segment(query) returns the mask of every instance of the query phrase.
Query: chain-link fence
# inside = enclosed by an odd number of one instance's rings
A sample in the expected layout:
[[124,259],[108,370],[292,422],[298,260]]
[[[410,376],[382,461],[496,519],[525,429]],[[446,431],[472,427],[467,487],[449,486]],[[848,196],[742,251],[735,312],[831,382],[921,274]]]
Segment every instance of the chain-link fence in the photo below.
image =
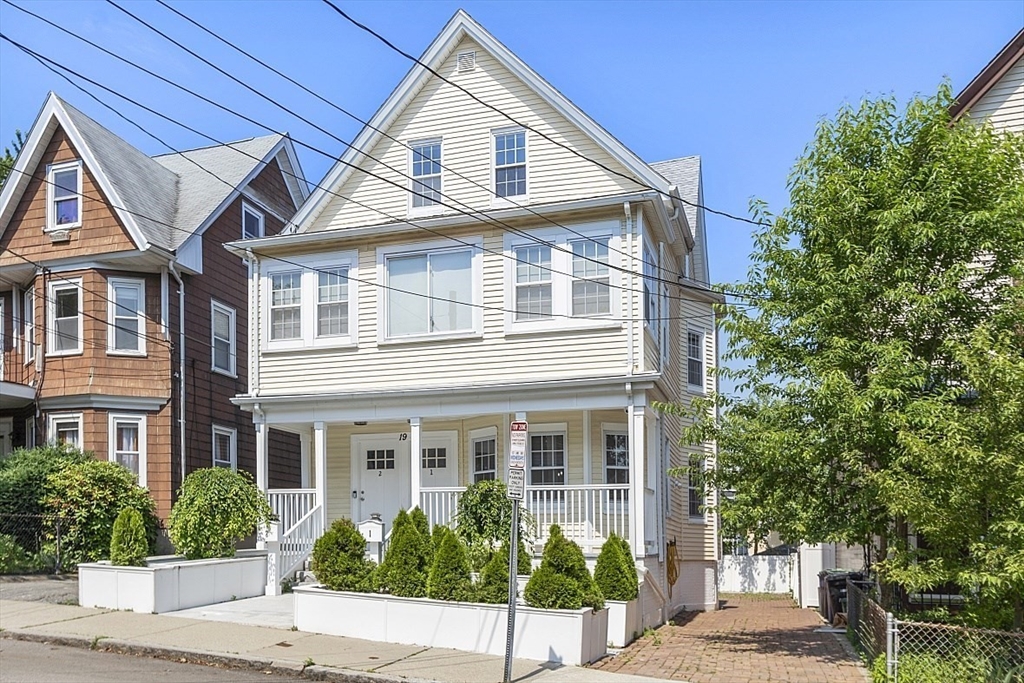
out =
[[61,547],[64,521],[60,516],[40,514],[0,514],[0,575],[43,573],[61,573]]
[[866,657],[876,683],[1020,683],[1024,683],[1024,633],[972,628],[901,620],[884,611],[875,599],[870,587],[850,581],[848,585],[848,634],[855,645]]

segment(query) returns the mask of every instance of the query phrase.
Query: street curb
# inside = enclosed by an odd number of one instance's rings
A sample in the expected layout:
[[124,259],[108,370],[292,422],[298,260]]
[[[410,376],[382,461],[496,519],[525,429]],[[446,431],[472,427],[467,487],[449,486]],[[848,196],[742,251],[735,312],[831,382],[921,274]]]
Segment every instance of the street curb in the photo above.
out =
[[299,664],[243,655],[233,655],[181,648],[172,648],[109,638],[92,638],[74,635],[51,635],[16,629],[0,630],[0,638],[57,645],[119,654],[141,656],[183,663],[207,665],[218,665],[229,668],[267,672],[287,676],[299,676],[310,680],[331,683],[430,683],[426,680],[315,665],[306,666]]

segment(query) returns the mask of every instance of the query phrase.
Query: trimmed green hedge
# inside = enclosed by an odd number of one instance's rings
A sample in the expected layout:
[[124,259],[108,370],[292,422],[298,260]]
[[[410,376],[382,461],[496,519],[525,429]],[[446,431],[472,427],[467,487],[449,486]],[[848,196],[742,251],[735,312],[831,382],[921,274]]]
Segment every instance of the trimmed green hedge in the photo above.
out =
[[351,520],[340,519],[333,522],[329,528],[315,543],[312,555],[311,569],[318,581],[331,590],[365,592],[373,592],[373,572],[376,564],[365,558],[366,541]]
[[581,548],[574,542],[566,538],[558,525],[552,525],[549,532],[549,538],[544,548],[541,565],[532,575],[525,589],[526,602],[531,606],[554,609],[578,609],[585,606],[600,610],[604,605],[604,598],[588,569]]

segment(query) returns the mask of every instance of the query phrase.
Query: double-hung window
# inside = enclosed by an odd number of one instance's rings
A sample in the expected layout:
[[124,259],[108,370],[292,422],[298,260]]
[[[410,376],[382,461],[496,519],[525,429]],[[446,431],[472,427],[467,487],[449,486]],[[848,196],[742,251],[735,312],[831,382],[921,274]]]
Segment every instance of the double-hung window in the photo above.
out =
[[145,296],[144,281],[138,279],[108,278],[108,353],[115,354],[144,355],[146,351],[145,344],[145,312],[144,308]]
[[264,227],[265,223],[264,214],[247,203],[242,202],[242,238],[245,239],[259,238],[264,236]]
[[236,373],[236,309],[211,299],[211,366],[214,371],[234,377]]
[[690,456],[688,467],[688,511],[689,517],[695,520],[703,520],[704,516],[705,499],[704,492],[704,458],[699,456]]
[[440,249],[411,253],[401,250],[382,250],[378,252],[383,264],[385,293],[382,297],[385,308],[381,317],[386,323],[381,329],[382,339],[396,339],[438,335],[463,335],[481,331],[482,318],[479,314],[481,273],[479,273],[481,257],[473,248]]
[[141,486],[146,486],[146,419],[144,415],[121,415],[110,413],[109,418],[109,460],[121,465],[133,473]]
[[506,329],[513,332],[607,326],[614,323],[615,314],[620,311],[619,278],[612,255],[619,250],[618,222],[608,221],[577,225],[569,232],[557,229],[542,229],[505,237],[506,275]]
[[702,332],[691,330],[687,330],[687,383],[691,390],[700,391],[704,391],[705,378],[704,369],[704,336]]
[[47,439],[50,443],[63,443],[79,449],[83,447],[82,437],[83,431],[83,417],[81,413],[66,413],[62,414],[49,414],[48,419]]
[[212,429],[212,466],[237,470],[237,429],[214,425]]
[[566,481],[566,433],[535,433],[531,432],[529,436],[530,478],[530,484],[535,486],[548,485],[563,485]]
[[82,223],[81,199],[82,193],[82,166],[80,161],[50,165],[47,174],[47,230],[59,230],[80,227]]
[[[604,461],[605,483],[623,485],[629,484],[629,451],[628,434],[624,431],[603,431],[604,441]],[[628,490],[614,490],[609,492],[610,499],[618,501],[628,500]]]
[[527,197],[527,164],[526,131],[521,129],[497,131],[493,133],[494,155],[494,193],[498,199]]
[[645,323],[652,333],[658,328],[659,318],[659,304],[657,278],[658,280],[658,265],[652,249],[645,244],[643,262],[643,291]]
[[67,355],[83,353],[82,287],[80,278],[54,280],[48,283],[48,330],[47,351],[48,355]]
[[22,312],[23,324],[24,356],[26,364],[34,360],[35,354],[35,332],[36,328],[35,317],[35,293],[34,284],[25,291],[23,297],[23,308]]
[[471,449],[473,482],[496,479],[497,469],[497,445],[496,430],[492,428],[484,428],[470,433],[471,441]]
[[441,198],[442,188],[442,155],[442,144],[440,140],[416,141],[410,144],[410,172],[411,182],[410,205],[411,211],[415,213],[433,212],[437,210]]
[[295,266],[272,267],[263,274],[263,321],[265,332],[265,346],[267,350],[325,346],[342,346],[354,342],[354,332],[357,328],[356,319],[357,282],[354,270],[356,256],[355,252],[341,252],[324,258],[297,261]]

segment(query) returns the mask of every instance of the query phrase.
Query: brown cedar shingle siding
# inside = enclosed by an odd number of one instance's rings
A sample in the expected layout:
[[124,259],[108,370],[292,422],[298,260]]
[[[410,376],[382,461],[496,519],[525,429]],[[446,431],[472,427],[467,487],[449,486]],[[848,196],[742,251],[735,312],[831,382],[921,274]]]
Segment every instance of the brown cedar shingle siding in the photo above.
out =
[[44,154],[4,233],[0,238],[0,265],[24,265],[24,260],[6,252],[10,250],[32,259],[53,259],[74,257],[136,249],[134,245],[97,185],[90,169],[85,169],[82,182],[83,199],[82,208],[83,227],[72,229],[70,242],[53,244],[43,230],[46,224],[46,210],[47,184],[45,180],[47,165],[80,158],[63,131],[58,127]]

